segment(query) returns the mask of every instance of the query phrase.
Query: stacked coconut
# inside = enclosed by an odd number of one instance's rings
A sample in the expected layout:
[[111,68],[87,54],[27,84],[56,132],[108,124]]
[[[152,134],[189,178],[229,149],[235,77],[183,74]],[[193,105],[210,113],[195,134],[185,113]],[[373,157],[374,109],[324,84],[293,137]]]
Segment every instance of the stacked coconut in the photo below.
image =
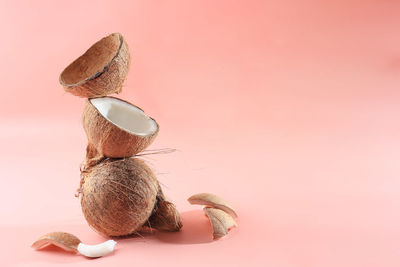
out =
[[146,114],[142,109],[124,100],[107,95],[120,92],[127,76],[130,64],[130,55],[128,45],[122,35],[118,33],[114,33],[93,44],[85,53],[70,64],[60,75],[60,82],[66,91],[80,97],[87,98],[83,113],[83,126],[87,136],[88,144],[86,150],[86,158],[81,173],[80,193],[82,210],[87,221],[91,227],[101,234],[109,236],[123,236],[132,234],[145,228],[152,228],[165,231],[178,231],[182,226],[179,214],[174,205],[166,200],[156,177],[150,168],[141,160],[134,156],[147,148],[154,140],[159,130],[157,122]]

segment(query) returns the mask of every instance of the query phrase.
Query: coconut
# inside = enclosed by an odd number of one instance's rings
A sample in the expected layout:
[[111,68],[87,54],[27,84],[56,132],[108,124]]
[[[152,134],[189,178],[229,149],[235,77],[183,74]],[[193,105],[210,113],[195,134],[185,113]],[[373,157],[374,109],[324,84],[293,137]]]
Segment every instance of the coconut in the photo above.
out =
[[118,98],[110,97],[102,97],[98,98],[88,99],[85,106],[83,114],[83,126],[88,139],[86,162],[89,166],[91,161],[104,157],[117,158],[131,157],[142,151],[152,143],[159,131],[159,127],[155,120],[145,114],[143,110],[136,106]]
[[220,209],[208,207],[204,207],[204,209],[203,209],[205,213],[209,218],[213,231],[213,240],[221,238],[226,235],[227,235],[231,228],[236,227],[237,227],[237,224],[231,215]]
[[113,251],[116,244],[115,240],[109,240],[99,244],[95,245],[89,245],[82,243],[79,238],[72,234],[64,232],[52,232],[46,234],[42,236],[36,241],[32,245],[33,249],[40,250],[50,245],[53,245],[61,248],[66,251],[78,253],[87,257],[93,257],[95,258],[103,256]]
[[36,241],[32,244],[32,248],[39,250],[44,248],[50,245],[54,245],[63,249],[66,251],[73,252],[77,252],[77,250],[78,246],[81,242],[79,238],[69,233],[63,232],[52,232],[46,234],[42,236]]
[[108,236],[123,236],[132,234],[149,226],[155,229],[163,231],[178,231],[182,225],[179,214],[172,203],[166,201],[156,177],[150,168],[141,160],[137,158],[111,159],[107,158],[95,165],[83,171],[81,185],[81,204],[84,215],[89,225],[99,233]]
[[123,37],[120,33],[113,33],[97,42],[93,45],[82,55],[65,68],[60,75],[59,81],[66,91],[80,97],[94,97],[103,96],[115,93],[119,93],[127,76],[130,64],[130,57],[128,45]]
[[172,232],[179,231],[182,226],[180,215],[176,208],[174,204],[168,201],[164,195],[160,186],[157,194],[155,206],[152,214],[147,223],[144,227],[148,227],[152,229],[156,229],[162,231],[167,231]]
[[122,236],[131,234],[140,229],[146,222],[152,213],[155,205],[158,188],[158,183],[156,178],[152,171],[142,160],[135,158],[127,158],[118,160],[108,159],[90,168],[83,173],[83,180],[81,191],[81,204],[84,215],[89,225],[99,233],[109,236]]

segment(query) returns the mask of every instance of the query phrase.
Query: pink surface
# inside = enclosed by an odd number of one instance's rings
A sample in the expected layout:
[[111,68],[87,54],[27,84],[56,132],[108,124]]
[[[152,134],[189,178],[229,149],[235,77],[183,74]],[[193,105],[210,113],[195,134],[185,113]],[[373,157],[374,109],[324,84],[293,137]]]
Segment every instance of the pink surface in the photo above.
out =
[[[0,1],[0,36],[1,79],[0,132],[2,192],[0,196],[0,222],[2,266],[265,266],[364,266],[400,266],[400,138],[400,89],[400,2],[394,1],[268,1],[113,1]],[[165,192],[182,213],[184,227],[180,233],[170,234],[165,233],[120,240],[114,253],[103,258],[92,260],[53,249],[38,252],[31,249],[30,244],[42,234],[52,231],[66,231],[77,235],[86,243],[93,244],[105,240],[89,228],[81,213],[79,201],[73,196],[79,183],[79,165],[83,159],[86,138],[79,122],[84,101],[64,92],[58,83],[58,75],[64,67],[100,38],[116,30],[123,33],[131,48],[133,64],[121,97],[142,107],[160,123],[161,131],[152,148],[177,148],[179,152],[146,157],[164,185]],[[211,242],[211,229],[199,206],[191,206],[185,201],[189,196],[204,191],[219,194],[232,203],[239,215],[238,226],[223,240]]]

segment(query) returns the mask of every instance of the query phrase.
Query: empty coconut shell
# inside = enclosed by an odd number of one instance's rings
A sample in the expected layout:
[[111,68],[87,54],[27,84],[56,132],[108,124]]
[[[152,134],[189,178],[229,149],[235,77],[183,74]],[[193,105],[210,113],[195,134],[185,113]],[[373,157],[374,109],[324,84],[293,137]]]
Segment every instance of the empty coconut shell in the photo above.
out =
[[66,91],[80,97],[94,97],[103,96],[115,93],[119,93],[127,76],[130,64],[130,57],[128,45],[123,37],[120,33],[113,33],[97,42],[93,45],[81,56],[74,61],[67,67],[63,71],[60,75],[59,81]]
[[91,166],[90,161],[95,160],[102,157],[119,158],[129,157],[133,156],[147,148],[154,140],[159,130],[159,127],[155,120],[148,116],[139,108],[123,100],[112,97],[101,97],[97,98],[89,99],[86,103],[83,114],[83,126],[88,138],[88,142],[86,160],[86,165]]

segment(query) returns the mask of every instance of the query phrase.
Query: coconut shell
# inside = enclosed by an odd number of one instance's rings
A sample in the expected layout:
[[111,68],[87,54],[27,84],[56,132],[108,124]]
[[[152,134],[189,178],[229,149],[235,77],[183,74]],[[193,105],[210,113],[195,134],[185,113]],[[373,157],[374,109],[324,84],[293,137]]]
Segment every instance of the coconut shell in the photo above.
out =
[[192,204],[196,204],[210,206],[214,208],[220,209],[226,212],[233,217],[237,217],[237,214],[229,203],[220,197],[214,194],[208,193],[201,193],[191,196],[188,200],[191,205]]
[[98,232],[104,235],[111,236],[122,236],[131,234],[139,230],[145,224],[152,213],[155,205],[158,188],[158,183],[154,174],[151,170],[142,160],[135,158],[128,158],[119,160],[107,159],[88,169],[83,174],[83,182],[81,186],[81,204],[84,215],[89,225]]
[[174,204],[166,200],[166,198],[163,193],[160,186],[157,194],[155,207],[154,208],[153,213],[145,226],[146,226],[152,229],[156,229],[160,231],[165,231],[174,232],[178,231],[182,228],[182,224],[181,220],[180,215]]
[[237,224],[233,218],[229,214],[222,210],[214,208],[206,207],[203,210],[208,217],[210,221],[212,227],[213,233],[213,238],[214,240],[219,239],[228,234],[229,230],[232,228],[237,226]]
[[63,232],[52,232],[46,234],[42,236],[36,241],[32,244],[32,248],[39,250],[44,248],[50,245],[54,245],[63,249],[70,252],[77,252],[77,248],[80,242],[81,242],[80,239],[73,235],[69,233]]
[[94,44],[82,55],[65,68],[60,75],[59,80],[60,84],[64,87],[65,91],[77,96],[89,98],[92,97],[105,96],[111,94],[120,92],[129,70],[130,62],[130,55],[128,46],[123,36],[119,33],[115,33],[103,38]]
[[[84,130],[85,130],[88,140],[86,159],[86,162],[89,166],[91,160],[96,160],[103,157],[116,158],[132,157],[133,156],[147,148],[154,140],[158,133],[159,127],[156,122],[157,129],[154,133],[144,136],[135,134],[119,127],[108,120],[100,113],[92,103],[88,100],[85,105],[82,118]],[[135,106],[127,101],[121,100],[133,106]]]

